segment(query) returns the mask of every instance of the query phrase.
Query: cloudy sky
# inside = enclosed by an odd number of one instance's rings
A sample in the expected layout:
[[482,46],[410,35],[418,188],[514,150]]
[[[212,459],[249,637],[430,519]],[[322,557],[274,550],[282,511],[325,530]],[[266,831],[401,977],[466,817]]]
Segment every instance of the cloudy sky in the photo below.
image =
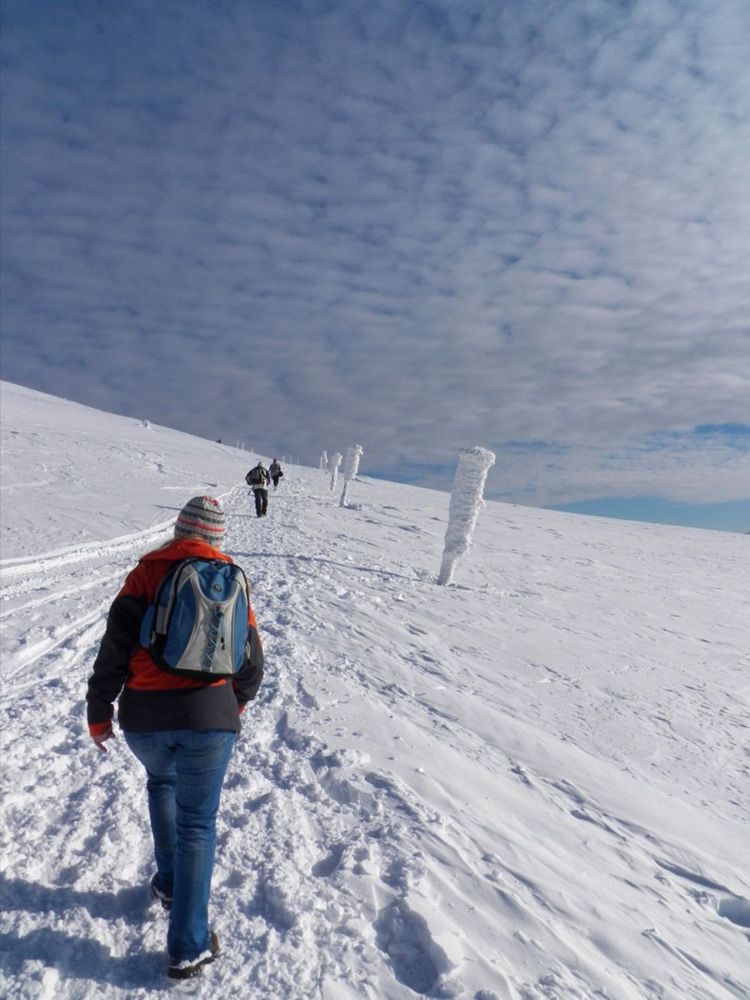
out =
[[321,452],[363,445],[362,472],[449,489],[459,447],[481,444],[498,454],[486,493],[512,502],[561,506],[648,496],[679,504],[750,506],[750,11],[747,0],[199,0],[34,0],[4,0],[2,134],[3,378],[99,407],[315,465]]

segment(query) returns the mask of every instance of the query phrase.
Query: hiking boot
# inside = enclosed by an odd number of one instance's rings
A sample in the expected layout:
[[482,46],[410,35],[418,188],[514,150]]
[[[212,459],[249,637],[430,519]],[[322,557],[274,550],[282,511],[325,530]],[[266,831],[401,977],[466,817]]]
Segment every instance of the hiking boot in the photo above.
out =
[[162,908],[168,911],[170,910],[173,902],[172,897],[161,890],[155,884],[157,876],[155,875],[151,880],[149,888],[150,894],[153,899],[160,901]]
[[219,952],[219,944],[218,939],[214,931],[210,931],[210,949],[204,952],[195,959],[174,963],[170,962],[168,973],[169,978],[176,979],[188,979],[200,975],[202,967],[214,961]]

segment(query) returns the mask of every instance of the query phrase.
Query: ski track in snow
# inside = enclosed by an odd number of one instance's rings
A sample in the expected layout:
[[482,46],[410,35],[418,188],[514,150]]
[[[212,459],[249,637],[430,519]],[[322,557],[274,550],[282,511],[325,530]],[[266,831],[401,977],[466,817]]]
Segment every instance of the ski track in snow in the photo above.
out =
[[[643,981],[618,933],[596,939],[581,932],[591,921],[579,897],[549,891],[544,875],[556,865],[554,844],[529,842],[528,831],[510,823],[503,850],[493,850],[493,831],[463,820],[461,803],[436,793],[432,807],[394,771],[371,765],[364,738],[336,727],[336,705],[359,697],[386,727],[403,699],[421,709],[411,717],[457,757],[476,758],[480,751],[441,692],[482,693],[481,677],[465,667],[466,648],[441,658],[425,629],[409,621],[409,600],[422,600],[433,584],[416,568],[359,564],[339,553],[319,552],[309,518],[333,515],[330,496],[290,487],[271,496],[271,517],[257,523],[243,487],[224,500],[229,515],[228,552],[248,571],[269,667],[259,698],[248,708],[222,800],[212,903],[224,955],[195,983],[172,987],[164,975],[165,917],[146,900],[152,862],[142,771],[119,738],[105,757],[93,751],[86,731],[83,697],[110,601],[139,554],[161,541],[165,524],[144,534],[3,563],[2,617],[16,625],[3,654],[2,732],[14,734],[13,745],[4,744],[4,784],[2,965],[0,993],[20,998],[153,998],[175,988],[190,995],[335,1000],[362,998],[466,997],[475,1000],[588,1000],[593,997],[713,1000],[750,997],[749,987],[681,947],[671,934],[669,911],[684,904],[703,907],[707,920],[718,912],[736,929],[749,927],[747,901],[726,884],[679,862],[680,846],[611,811],[568,781],[514,759],[490,738],[481,751],[484,763],[522,803],[541,802],[568,839],[584,828],[592,857],[606,857],[612,879],[629,890],[635,909],[645,896],[662,902],[667,929],[643,928],[644,943],[663,954],[668,972],[661,981]],[[398,628],[403,675],[383,676],[370,623],[379,615],[378,601],[404,610]],[[497,941],[471,941],[461,931],[461,917],[478,909],[496,914]],[[326,632],[325,601],[352,608],[350,636],[318,643]],[[395,509],[377,513],[384,530],[420,532]],[[547,666],[528,685],[581,683],[574,676]],[[488,589],[486,601],[530,599],[535,594]],[[466,961],[476,963],[486,986],[467,990]],[[409,739],[407,731],[394,734],[394,762]],[[512,959],[523,954],[529,977],[519,980]],[[602,951],[611,957],[609,984],[600,975]],[[734,940],[750,952],[750,942],[740,929]],[[327,722],[328,743],[317,732],[320,718]],[[396,639],[386,633],[381,642],[396,649]],[[459,889],[450,876],[455,870],[464,876]],[[591,913],[599,905],[592,884]]]

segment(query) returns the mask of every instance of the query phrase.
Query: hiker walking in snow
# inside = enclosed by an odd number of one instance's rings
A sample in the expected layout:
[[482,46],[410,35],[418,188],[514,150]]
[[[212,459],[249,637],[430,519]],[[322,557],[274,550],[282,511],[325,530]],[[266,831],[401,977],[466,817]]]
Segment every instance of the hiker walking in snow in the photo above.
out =
[[[191,498],[177,517],[173,540],[143,556],[129,574],[110,608],[106,628],[89,680],[86,699],[89,732],[100,752],[113,736],[113,704],[119,695],[118,721],[127,745],[145,768],[156,869],[150,884],[151,895],[170,913],[167,940],[169,978],[190,979],[218,955],[218,938],[208,924],[208,907],[216,837],[215,824],[224,777],[240,726],[240,715],[258,691],[263,675],[263,653],[243,573],[221,549],[225,528],[225,515],[214,497]],[[174,600],[175,614],[164,623],[155,612],[157,595]],[[177,630],[185,641],[174,656]],[[207,578],[210,584],[204,591],[194,580]],[[210,591],[222,591],[221,605]],[[171,672],[176,665],[187,673]],[[213,630],[205,629],[207,616]]]
[[256,513],[257,517],[261,517],[267,515],[268,497],[268,489],[270,478],[268,471],[260,460],[258,464],[248,471],[245,478],[246,483],[253,489]]
[[268,470],[272,484],[275,490],[281,477],[282,479],[284,474],[278,460],[274,458]]

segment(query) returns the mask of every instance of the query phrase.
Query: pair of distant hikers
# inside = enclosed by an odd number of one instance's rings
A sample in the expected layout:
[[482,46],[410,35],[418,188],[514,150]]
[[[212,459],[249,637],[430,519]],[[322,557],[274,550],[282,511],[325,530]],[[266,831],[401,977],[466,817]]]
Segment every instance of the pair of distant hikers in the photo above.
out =
[[[192,497],[177,517],[172,540],[143,556],[125,580],[109,611],[106,628],[88,683],[87,716],[90,734],[99,750],[106,752],[105,742],[113,738],[113,703],[118,700],[118,722],[126,742],[146,770],[148,801],[156,867],[150,886],[151,894],[170,913],[167,940],[169,978],[187,979],[197,975],[219,952],[218,938],[208,923],[208,908],[216,839],[216,819],[224,778],[240,726],[240,716],[259,689],[263,675],[263,652],[244,574],[222,550],[226,516],[215,497]],[[152,646],[148,638],[159,631],[159,603],[171,586],[170,599],[182,612],[173,616],[182,622],[186,608],[199,619],[196,606],[204,609],[201,627],[179,624],[190,639],[180,651],[181,674],[169,670],[171,632],[162,647]],[[219,606],[209,591],[232,586],[231,630],[223,618],[230,599]],[[213,664],[218,656],[222,669],[231,657],[232,673],[222,676]],[[207,581],[206,596],[201,597],[201,581]]]
[[256,517],[266,516],[268,505],[268,483],[273,482],[274,489],[278,488],[278,483],[284,474],[278,461],[275,457],[268,470],[261,461],[246,474],[245,481],[253,489],[256,513]]

